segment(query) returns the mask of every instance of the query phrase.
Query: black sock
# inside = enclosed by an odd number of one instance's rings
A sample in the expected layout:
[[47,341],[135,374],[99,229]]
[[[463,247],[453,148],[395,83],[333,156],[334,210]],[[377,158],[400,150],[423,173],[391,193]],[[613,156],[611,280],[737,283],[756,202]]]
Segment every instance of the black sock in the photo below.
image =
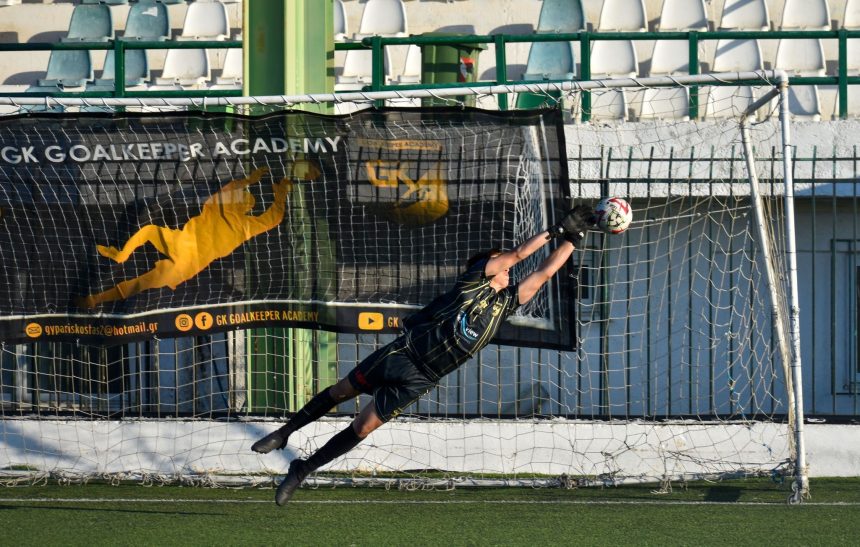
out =
[[290,434],[304,426],[318,419],[323,416],[335,406],[336,402],[330,393],[330,386],[316,395],[301,408],[288,422],[282,429],[283,432]]
[[360,443],[363,439],[356,434],[353,428],[352,423],[343,430],[332,437],[327,443],[311,456],[307,460],[307,467],[309,472],[315,470],[338,457],[346,453]]

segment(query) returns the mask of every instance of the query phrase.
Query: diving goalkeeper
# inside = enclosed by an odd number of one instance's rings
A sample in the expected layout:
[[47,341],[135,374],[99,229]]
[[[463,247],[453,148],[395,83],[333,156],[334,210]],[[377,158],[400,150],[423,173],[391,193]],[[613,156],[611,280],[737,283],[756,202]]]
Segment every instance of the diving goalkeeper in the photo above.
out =
[[[317,394],[282,427],[253,444],[252,450],[262,454],[284,448],[291,433],[323,416],[336,405],[364,393],[374,397],[352,422],[307,459],[296,459],[291,462],[288,473],[277,489],[275,500],[280,507],[287,503],[301,483],[310,473],[352,449],[376,429],[394,417],[437,384],[442,377],[456,369],[488,344],[498,331],[503,321],[521,305],[526,304],[566,262],[594,222],[592,208],[580,205],[567,212],[561,221],[508,251],[489,251],[473,256],[451,290],[437,297],[428,305],[404,321],[405,333],[363,360],[343,379]],[[509,269],[557,237],[563,240],[535,270],[515,285],[509,285]]]

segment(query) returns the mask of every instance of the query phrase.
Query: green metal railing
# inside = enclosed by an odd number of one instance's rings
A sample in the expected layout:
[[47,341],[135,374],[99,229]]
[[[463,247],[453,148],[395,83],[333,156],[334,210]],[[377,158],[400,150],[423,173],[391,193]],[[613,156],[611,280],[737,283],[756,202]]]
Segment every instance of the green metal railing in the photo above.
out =
[[[335,44],[335,51],[363,49],[373,51],[372,83],[364,89],[368,91],[430,89],[437,87],[468,87],[475,88],[518,83],[551,83],[563,80],[510,81],[507,76],[507,57],[506,48],[507,44],[543,42],[577,42],[580,46],[580,67],[579,80],[589,80],[591,76],[591,43],[598,41],[616,41],[621,40],[642,41],[667,40],[686,41],[689,54],[689,74],[699,74],[699,46],[702,42],[724,39],[756,39],[760,40],[803,39],[838,40],[838,70],[835,76],[790,76],[790,85],[833,85],[838,87],[838,107],[840,119],[848,116],[848,86],[860,84],[860,76],[849,76],[847,68],[847,44],[849,39],[860,39],[860,30],[839,29],[832,31],[705,31],[673,32],[584,32],[561,34],[430,36],[390,37],[372,36],[357,42]],[[438,84],[387,85],[385,81],[383,48],[387,46],[410,45],[452,45],[456,44],[493,44],[495,48],[496,79],[492,81]],[[243,44],[239,41],[131,41],[117,39],[104,42],[68,42],[52,43],[0,44],[0,52],[67,50],[113,50],[115,57],[115,89],[111,92],[65,92],[39,92],[37,96],[91,98],[118,97],[136,98],[151,97],[229,97],[242,95],[240,90],[138,91],[134,92],[125,90],[125,51],[136,49],[211,49],[240,48]],[[690,94],[690,118],[698,118],[699,104],[697,89],[693,87]],[[582,103],[585,118],[590,108],[590,95],[584,91]],[[506,111],[509,107],[507,94],[499,96],[499,108]],[[35,93],[16,93],[8,96],[33,96]]]
[[[860,38],[860,31],[841,29],[833,31],[700,31],[678,32],[585,32],[562,34],[504,35],[386,37],[377,36],[365,38],[360,42],[336,44],[335,50],[370,49],[373,53],[372,84],[365,89],[371,91],[421,89],[434,88],[426,85],[386,85],[384,79],[383,48],[387,46],[413,45],[494,44],[497,79],[493,81],[438,85],[438,87],[477,87],[517,83],[538,83],[559,82],[563,80],[520,81],[512,82],[507,79],[507,44],[557,41],[576,42],[580,44],[580,69],[579,80],[591,80],[591,44],[596,41],[615,41],[622,40],[641,41],[670,40],[687,41],[689,56],[689,75],[699,74],[699,46],[701,42],[725,39],[756,39],[760,40],[803,39],[838,40],[838,73],[834,76],[790,76],[791,85],[836,85],[839,91],[839,117],[845,119],[848,112],[847,94],[849,85],[860,84],[860,76],[847,76],[847,40]],[[690,118],[698,118],[699,108],[697,88],[693,87],[690,94]],[[582,101],[583,115],[586,120],[590,109],[590,94],[584,91]],[[508,100],[505,94],[499,97],[499,109],[508,109]]]

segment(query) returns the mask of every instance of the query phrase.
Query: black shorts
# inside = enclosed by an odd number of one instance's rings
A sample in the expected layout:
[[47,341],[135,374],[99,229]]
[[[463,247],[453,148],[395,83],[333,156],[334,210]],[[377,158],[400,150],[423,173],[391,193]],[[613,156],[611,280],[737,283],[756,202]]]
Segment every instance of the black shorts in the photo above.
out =
[[354,388],[363,393],[373,395],[376,413],[384,423],[396,417],[407,407],[435,386],[435,382],[427,378],[416,366],[406,351],[405,343],[401,337],[377,350],[366,358],[349,373],[347,377]]

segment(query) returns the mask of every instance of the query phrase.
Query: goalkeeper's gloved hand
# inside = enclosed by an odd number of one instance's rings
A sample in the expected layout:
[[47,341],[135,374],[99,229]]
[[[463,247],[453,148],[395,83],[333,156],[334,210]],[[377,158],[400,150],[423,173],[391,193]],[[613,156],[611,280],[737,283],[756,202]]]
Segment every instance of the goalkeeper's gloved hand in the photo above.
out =
[[589,228],[595,225],[595,221],[593,209],[587,205],[578,205],[565,214],[561,221],[552,226],[548,230],[550,239],[557,237],[562,237],[576,246],[581,242]]

